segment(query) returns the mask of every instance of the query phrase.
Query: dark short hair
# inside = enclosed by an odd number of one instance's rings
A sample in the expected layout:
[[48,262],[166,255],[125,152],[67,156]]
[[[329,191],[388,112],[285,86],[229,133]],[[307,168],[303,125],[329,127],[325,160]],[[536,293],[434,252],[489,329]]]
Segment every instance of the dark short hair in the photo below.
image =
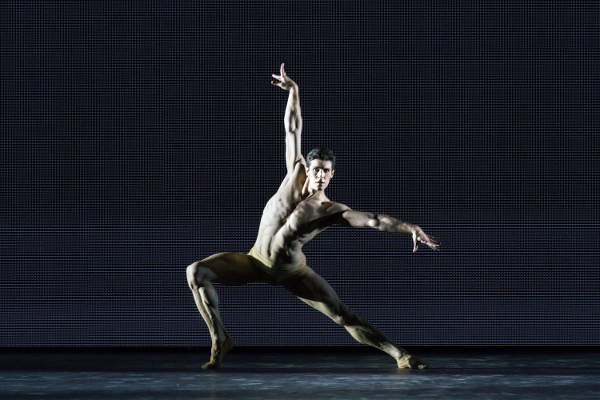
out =
[[336,158],[332,150],[324,148],[315,148],[308,153],[306,160],[309,167],[313,159],[319,159],[325,161],[332,161],[332,170],[335,170]]

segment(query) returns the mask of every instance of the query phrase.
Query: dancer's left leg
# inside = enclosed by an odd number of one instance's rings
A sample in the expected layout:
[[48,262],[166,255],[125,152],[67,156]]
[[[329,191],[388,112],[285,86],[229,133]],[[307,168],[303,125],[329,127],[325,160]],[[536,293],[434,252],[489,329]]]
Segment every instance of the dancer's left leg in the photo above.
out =
[[369,345],[385,352],[393,357],[397,362],[398,368],[426,368],[425,364],[402,348],[396,346],[376,327],[353,311],[341,301],[334,290],[325,279],[313,271],[303,278],[291,279],[282,284],[301,300],[329,317],[336,323],[344,327],[358,342]]

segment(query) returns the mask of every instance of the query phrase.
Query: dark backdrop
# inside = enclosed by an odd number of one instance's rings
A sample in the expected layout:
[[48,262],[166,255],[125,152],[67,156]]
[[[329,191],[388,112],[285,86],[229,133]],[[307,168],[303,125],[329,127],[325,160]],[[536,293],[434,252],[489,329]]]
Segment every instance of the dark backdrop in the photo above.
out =
[[[194,304],[185,279],[186,265],[219,251],[247,252],[254,243],[263,206],[285,176],[283,116],[288,93],[269,84],[283,61],[289,76],[299,84],[304,123],[303,152],[320,145],[332,147],[338,156],[337,170],[327,195],[358,210],[383,213],[417,224],[443,241],[441,253],[423,247],[414,254],[410,237],[365,229],[331,228],[304,247],[310,266],[330,281],[342,299],[402,345],[600,345],[599,210],[599,8],[597,2],[425,2],[409,6],[397,1],[244,1],[142,2],[1,2],[0,275],[0,346],[208,346],[209,334]],[[346,331],[281,289],[261,283],[238,287],[218,287],[224,321],[240,345],[347,345],[355,343]]]

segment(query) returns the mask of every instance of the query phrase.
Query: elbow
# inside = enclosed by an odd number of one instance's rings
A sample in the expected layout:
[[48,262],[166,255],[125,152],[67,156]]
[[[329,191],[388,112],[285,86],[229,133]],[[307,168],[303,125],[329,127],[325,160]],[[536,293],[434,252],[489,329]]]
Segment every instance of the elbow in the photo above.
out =
[[393,225],[393,221],[392,220],[389,216],[380,214],[381,215],[373,215],[369,218],[368,222],[368,226],[377,229],[386,231]]
[[368,226],[373,228],[377,228],[380,224],[380,220],[379,220],[377,215],[372,215],[367,222]]

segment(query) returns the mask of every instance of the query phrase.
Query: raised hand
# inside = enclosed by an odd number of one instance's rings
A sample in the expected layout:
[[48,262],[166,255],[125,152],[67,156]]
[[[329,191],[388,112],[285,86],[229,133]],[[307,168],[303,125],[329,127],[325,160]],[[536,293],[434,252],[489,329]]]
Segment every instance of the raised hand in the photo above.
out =
[[413,244],[414,242],[413,252],[416,252],[418,248],[418,244],[421,243],[428,245],[431,249],[435,251],[439,251],[440,243],[438,239],[432,236],[425,234],[421,228],[415,225],[415,226],[412,232]]
[[280,87],[286,90],[289,90],[293,88],[297,87],[296,83],[289,78],[286,74],[284,70],[284,65],[282,62],[280,69],[280,75],[278,75],[272,74],[272,76],[275,80],[276,81],[271,81],[272,84],[276,86]]

